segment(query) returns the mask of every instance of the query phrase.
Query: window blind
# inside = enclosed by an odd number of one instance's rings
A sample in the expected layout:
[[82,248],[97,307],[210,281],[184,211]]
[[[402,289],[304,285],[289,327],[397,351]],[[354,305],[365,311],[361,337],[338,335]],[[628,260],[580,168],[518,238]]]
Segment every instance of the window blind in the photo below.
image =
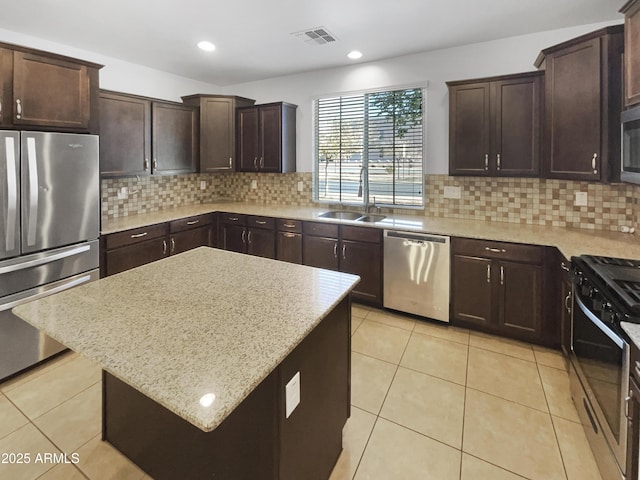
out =
[[423,206],[423,89],[415,88],[317,99],[315,107],[315,142],[316,166],[315,199],[322,201],[355,204],[375,203],[384,205]]

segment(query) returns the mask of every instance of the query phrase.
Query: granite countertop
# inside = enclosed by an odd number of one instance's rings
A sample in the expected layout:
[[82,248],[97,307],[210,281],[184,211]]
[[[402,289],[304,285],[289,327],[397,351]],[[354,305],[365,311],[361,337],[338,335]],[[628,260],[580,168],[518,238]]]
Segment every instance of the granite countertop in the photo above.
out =
[[595,231],[580,229],[516,224],[514,223],[428,217],[423,216],[388,214],[384,220],[373,224],[343,220],[321,218],[320,215],[329,210],[325,208],[270,205],[257,205],[238,202],[222,202],[200,205],[186,206],[152,213],[120,218],[103,222],[102,235],[205,213],[220,211],[224,212],[348,224],[374,228],[394,229],[488,240],[512,242],[557,247],[567,260],[576,255],[588,254],[627,258],[640,258],[640,242],[635,235],[604,231]]
[[[105,370],[204,431],[212,431],[265,378],[350,291],[360,281],[357,276],[209,248],[202,247],[17,307],[12,312],[75,351],[95,361]],[[203,406],[200,402],[208,393],[216,396],[211,406]]]
[[620,324],[623,329],[628,335],[629,337],[638,348],[640,348],[640,324],[633,323],[627,322],[621,322]]

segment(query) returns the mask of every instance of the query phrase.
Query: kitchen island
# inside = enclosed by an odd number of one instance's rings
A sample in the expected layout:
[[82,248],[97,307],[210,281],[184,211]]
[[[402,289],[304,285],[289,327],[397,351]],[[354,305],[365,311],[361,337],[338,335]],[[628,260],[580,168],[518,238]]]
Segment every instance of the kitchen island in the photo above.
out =
[[103,369],[103,437],[155,478],[270,479],[327,479],[341,449],[341,431],[349,414],[350,392],[350,291],[359,280],[356,276],[202,247],[15,308],[14,313],[75,351],[97,362]]

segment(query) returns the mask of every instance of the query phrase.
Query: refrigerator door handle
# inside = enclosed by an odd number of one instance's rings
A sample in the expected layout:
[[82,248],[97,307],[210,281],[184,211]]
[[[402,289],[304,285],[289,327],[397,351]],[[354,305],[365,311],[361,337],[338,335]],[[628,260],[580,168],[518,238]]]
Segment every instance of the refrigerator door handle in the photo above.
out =
[[51,255],[20,263],[18,263],[4,267],[0,267],[0,275],[38,266],[46,264],[82,253],[91,249],[90,245],[83,245],[78,247]]
[[32,137],[27,137],[28,179],[29,177],[29,202],[28,221],[27,244],[28,246],[32,246],[36,244],[36,230],[38,214],[38,173],[37,162],[36,139]]
[[15,244],[17,217],[17,203],[18,195],[17,186],[16,155],[15,142],[13,137],[7,137],[5,140],[6,156],[5,154],[6,162],[7,184],[8,199],[7,222],[5,231],[6,235],[6,249],[9,253],[16,248]]
[[28,302],[34,301],[63,291],[87,282],[91,280],[91,275],[88,274],[81,277],[72,279],[69,282],[58,285],[56,287],[33,294],[27,292],[24,297],[4,304],[0,304],[0,312],[8,310]]

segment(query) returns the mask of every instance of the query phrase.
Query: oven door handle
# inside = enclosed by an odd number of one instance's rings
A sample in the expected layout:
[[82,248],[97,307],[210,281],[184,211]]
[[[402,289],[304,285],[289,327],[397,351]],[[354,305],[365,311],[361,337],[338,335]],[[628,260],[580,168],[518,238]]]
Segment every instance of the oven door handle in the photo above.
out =
[[622,339],[614,332],[609,328],[597,317],[588,309],[577,294],[574,294],[574,298],[581,310],[588,318],[596,326],[609,338],[619,347],[624,350],[624,343]]

